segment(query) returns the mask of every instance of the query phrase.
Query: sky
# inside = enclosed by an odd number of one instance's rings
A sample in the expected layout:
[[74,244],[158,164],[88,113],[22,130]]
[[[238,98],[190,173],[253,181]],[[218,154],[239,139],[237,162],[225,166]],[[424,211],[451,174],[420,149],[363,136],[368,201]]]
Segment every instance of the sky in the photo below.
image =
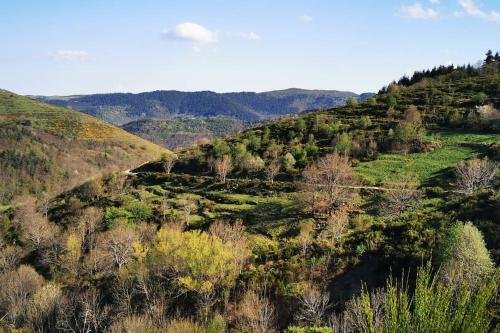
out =
[[482,59],[487,49],[500,50],[500,0],[244,0],[178,0],[0,0],[0,87],[20,94],[43,95],[58,95],[165,90],[197,91],[210,90],[218,92],[241,91],[267,91],[293,87],[309,89],[329,89],[362,92],[375,92],[389,82],[413,71],[443,64],[473,64]]

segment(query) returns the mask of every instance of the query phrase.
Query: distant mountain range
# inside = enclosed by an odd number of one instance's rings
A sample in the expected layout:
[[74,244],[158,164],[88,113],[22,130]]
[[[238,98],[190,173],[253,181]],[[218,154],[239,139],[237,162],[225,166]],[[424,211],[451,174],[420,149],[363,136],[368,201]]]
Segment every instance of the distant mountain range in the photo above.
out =
[[218,93],[208,91],[192,92],[170,91],[156,91],[133,94],[129,93],[118,93],[83,95],[65,96],[33,96],[44,102],[77,110],[91,115],[117,125],[122,125],[134,121],[146,119],[169,119],[179,117],[203,117],[224,116],[246,121],[251,121],[274,118],[287,114],[293,114],[308,110],[334,107],[345,104],[347,98],[366,99],[374,94],[369,93],[359,94],[351,92],[331,90],[307,90],[294,88],[290,89],[258,93],[252,92]]

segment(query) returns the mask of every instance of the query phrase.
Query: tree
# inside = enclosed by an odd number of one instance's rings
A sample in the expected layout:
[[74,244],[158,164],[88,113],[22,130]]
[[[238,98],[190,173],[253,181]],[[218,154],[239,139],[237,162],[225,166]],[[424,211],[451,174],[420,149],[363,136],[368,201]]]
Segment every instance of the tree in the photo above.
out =
[[495,266],[486,247],[484,240],[480,231],[471,222],[463,223],[458,222],[448,229],[447,235],[438,255],[438,260],[441,266],[440,277],[446,284],[460,286],[465,283],[470,286],[479,287],[494,271]]
[[484,61],[485,64],[489,64],[493,62],[495,59],[493,55],[493,54],[492,50],[488,50],[486,54],[485,53],[486,57]]
[[239,161],[239,163],[240,169],[249,173],[256,172],[263,169],[264,167],[264,162],[258,155],[254,155],[248,152],[246,152]]
[[281,166],[278,160],[270,160],[265,167],[265,174],[268,181],[272,184],[273,184],[274,178],[279,174]]
[[283,146],[275,143],[276,142],[271,142],[264,153],[264,158],[272,160],[278,160],[283,149]]
[[475,103],[482,105],[487,101],[488,97],[488,95],[487,94],[483,92],[478,92],[480,93],[475,94],[472,99]]
[[27,308],[26,311],[27,326],[29,327],[31,332],[53,332],[57,331],[57,321],[59,316],[59,312],[63,309],[60,308],[62,297],[62,293],[61,286],[55,283],[47,283],[36,291],[33,295]]
[[189,227],[189,224],[192,213],[198,209],[198,205],[196,200],[192,197],[192,196],[188,195],[183,197],[177,201],[177,206],[182,210],[184,218],[184,223],[186,227]]
[[197,295],[201,306],[203,316],[207,318],[217,290],[227,288],[233,285],[239,272],[239,268],[235,260],[236,255],[231,242],[224,244],[221,239],[214,235],[198,231],[183,232],[177,229],[171,229],[163,228],[158,232],[152,255],[159,260],[158,265],[163,265],[174,272],[177,283],[183,290],[191,292]]
[[329,307],[329,296],[327,292],[322,291],[317,287],[311,284],[307,284],[303,292],[299,295],[298,299],[299,303],[299,310],[296,314],[296,320],[300,322],[308,325],[312,325],[316,326],[321,324],[323,320],[327,310]]
[[415,127],[420,127],[422,124],[422,117],[420,113],[415,105],[410,105],[404,114],[404,120],[411,125]]
[[128,263],[131,259],[133,255],[133,244],[139,240],[137,232],[131,227],[125,225],[121,225],[116,227],[102,235],[99,241],[99,248],[102,249],[102,253],[110,259],[109,262],[119,269],[124,265]]
[[355,183],[356,179],[354,172],[352,171],[348,157],[337,155],[339,154],[332,154],[326,156],[313,165],[306,167],[303,173],[303,181],[301,186],[306,195],[306,201],[313,205],[315,209],[323,213],[328,216],[338,209],[353,201],[356,192],[350,187]]
[[357,99],[353,97],[349,97],[346,101],[346,105],[350,107],[354,107],[358,105],[358,101]]
[[210,234],[217,237],[222,240],[224,245],[229,246],[233,248],[234,260],[238,266],[241,273],[243,265],[248,258],[251,254],[251,251],[249,249],[249,243],[246,235],[245,228],[241,219],[237,219],[232,225],[220,220],[215,222],[210,226],[209,231]]
[[14,227],[19,230],[19,239],[32,250],[37,251],[50,244],[54,240],[58,233],[58,229],[57,226],[51,223],[44,217],[37,212],[36,211],[34,205],[30,203],[27,203],[17,211],[13,223]]
[[80,260],[82,253],[82,241],[81,237],[77,234],[72,232],[67,235],[65,244],[64,253],[61,258],[61,266],[65,268],[67,272],[68,272],[76,277],[79,275]]
[[314,229],[314,225],[315,224],[310,221],[305,221],[307,222],[302,223],[300,227],[300,230],[298,238],[302,251],[303,256],[305,257],[306,255],[309,244],[312,242]]
[[286,171],[293,171],[293,168],[296,163],[296,161],[293,155],[289,152],[282,157],[281,163]]
[[213,151],[215,159],[216,158],[221,158],[225,155],[226,155],[230,154],[231,150],[230,146],[222,139],[218,138],[214,141],[212,148],[213,146]]
[[220,180],[225,183],[227,175],[231,172],[232,168],[232,164],[231,159],[228,155],[224,155],[220,158],[218,158],[215,162],[215,171]]
[[339,136],[337,137],[336,142],[335,148],[338,153],[348,155],[352,147],[352,143],[348,133],[344,132]]
[[95,179],[94,179],[87,182],[81,186],[79,190],[81,197],[82,200],[90,202],[95,201],[100,199],[103,194],[103,189],[102,184],[99,180]]
[[393,132],[392,141],[393,145],[393,149],[405,152],[421,149],[420,148],[424,142],[425,130],[422,124],[422,118],[420,113],[415,106],[411,105],[404,113],[404,119],[398,124]]
[[44,280],[42,276],[37,273],[31,266],[22,265],[15,270],[6,272],[0,275],[0,281],[2,281],[2,286],[0,289],[0,318],[16,326],[20,324],[25,314],[29,304],[31,296],[42,286]]
[[371,118],[368,116],[362,116],[359,120],[359,126],[364,129],[365,129],[371,126],[372,124]]
[[178,159],[178,157],[176,154],[172,153],[163,153],[160,161],[163,167],[164,171],[169,175],[175,163]]
[[274,329],[276,318],[276,313],[275,308],[270,301],[259,293],[251,289],[245,293],[238,307],[238,315],[241,319],[241,327],[238,331],[246,332],[273,333],[277,331]]
[[282,145],[279,145],[274,142],[271,142],[264,153],[264,158],[266,159],[265,168],[265,175],[268,181],[273,183],[274,179],[279,173],[281,168],[281,164],[279,159],[282,151]]
[[493,185],[497,171],[497,165],[486,158],[484,159],[474,159],[467,161],[463,161],[459,162],[455,170],[457,180],[456,185],[458,189],[468,194],[470,194],[482,188],[487,188]]
[[388,183],[387,186],[390,187],[382,196],[383,200],[382,211],[392,216],[399,216],[403,213],[415,207],[421,197],[421,193],[418,189],[418,183],[416,179],[410,175],[404,175],[400,180]]

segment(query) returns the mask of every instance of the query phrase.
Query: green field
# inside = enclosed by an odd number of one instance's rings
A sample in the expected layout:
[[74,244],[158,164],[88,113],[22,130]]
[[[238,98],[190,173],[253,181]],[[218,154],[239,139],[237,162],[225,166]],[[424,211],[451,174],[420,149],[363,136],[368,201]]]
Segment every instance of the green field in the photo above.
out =
[[489,145],[500,140],[500,134],[496,133],[485,133],[469,131],[435,131],[429,134],[435,140],[437,139],[440,143],[440,147],[430,152],[421,153],[403,154],[382,154],[375,160],[361,163],[355,167],[355,171],[361,176],[363,180],[370,184],[380,184],[384,182],[384,179],[395,180],[408,173],[414,173],[422,183],[433,183],[434,178],[439,176],[451,170],[459,161],[472,158],[485,153]]

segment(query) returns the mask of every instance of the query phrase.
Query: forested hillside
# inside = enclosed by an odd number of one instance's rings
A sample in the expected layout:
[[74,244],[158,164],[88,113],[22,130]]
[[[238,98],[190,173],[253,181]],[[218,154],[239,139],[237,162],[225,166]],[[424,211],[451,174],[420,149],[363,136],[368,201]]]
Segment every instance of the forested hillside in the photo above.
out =
[[159,157],[164,149],[111,125],[87,115],[74,111],[45,104],[4,90],[0,90],[0,204],[7,204],[16,197],[27,195],[49,198],[63,190],[68,190],[86,180],[114,171],[130,168]]
[[489,54],[481,67],[439,67],[393,83],[365,101],[350,100],[345,106],[287,117],[208,143],[170,154],[131,171],[93,180],[55,198],[48,205],[34,201],[3,211],[0,244],[0,278],[4,283],[0,293],[0,315],[5,329],[21,328],[42,332],[58,330],[81,332],[282,332],[291,333],[400,332],[494,332],[499,329],[498,266],[500,259],[500,240],[498,163],[500,158],[500,57]]
[[144,119],[167,119],[178,116],[197,117],[206,117],[221,116],[232,117],[244,121],[271,118],[286,114],[292,114],[307,110],[332,107],[344,104],[348,98],[355,98],[366,99],[372,94],[365,94],[359,95],[349,92],[321,90],[288,89],[284,90],[259,93],[249,92],[227,93],[217,93],[209,91],[195,92],[165,91],[157,91],[134,94],[128,93],[119,93],[56,97],[36,97],[45,102],[75,109],[89,114],[117,125],[122,125],[128,122]]
[[255,126],[256,122],[238,120],[238,119],[221,116],[201,118],[176,118],[165,120],[153,119],[149,119],[134,121],[121,126],[126,131],[173,150],[190,147],[194,145],[206,143],[211,141],[217,137],[228,135],[234,135],[250,127]]

